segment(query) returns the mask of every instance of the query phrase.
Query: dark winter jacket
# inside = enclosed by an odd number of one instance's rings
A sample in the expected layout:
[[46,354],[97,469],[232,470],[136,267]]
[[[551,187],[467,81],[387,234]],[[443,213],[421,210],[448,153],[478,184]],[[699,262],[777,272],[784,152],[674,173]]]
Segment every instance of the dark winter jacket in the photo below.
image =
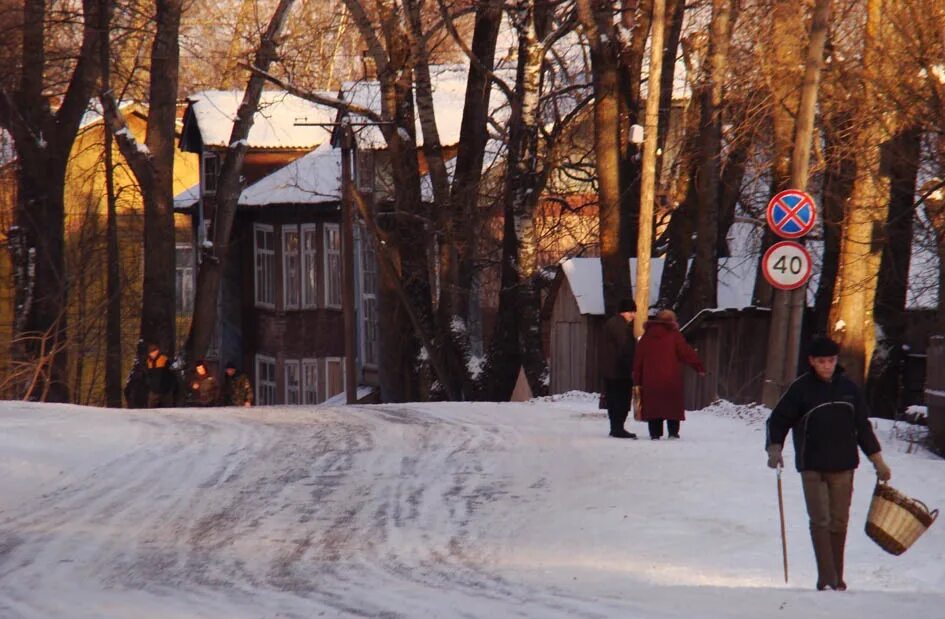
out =
[[599,373],[602,380],[632,380],[632,367],[636,344],[636,339],[633,333],[633,323],[625,320],[619,313],[606,320],[602,329],[598,349],[598,363]]
[[822,380],[811,370],[795,380],[775,407],[767,422],[766,448],[772,444],[783,444],[789,431],[793,433],[797,471],[841,471],[855,469],[859,463],[858,446],[868,457],[881,450],[869,420],[869,408],[859,387],[838,370],[829,382]]
[[666,420],[685,420],[683,385],[683,363],[701,373],[705,371],[696,352],[688,345],[675,322],[651,320],[644,324],[644,333],[637,344],[634,362],[633,376],[634,384],[640,387],[642,415],[643,420],[668,419]]
[[215,378],[211,374],[207,373],[202,376],[194,372],[188,384],[188,405],[193,406],[213,406],[217,405],[219,398],[219,386]]
[[147,368],[146,372],[149,392],[157,394],[169,394],[173,392],[176,385],[176,381],[174,375],[169,366],[167,356],[163,354],[159,354],[156,358],[147,357],[146,362]]

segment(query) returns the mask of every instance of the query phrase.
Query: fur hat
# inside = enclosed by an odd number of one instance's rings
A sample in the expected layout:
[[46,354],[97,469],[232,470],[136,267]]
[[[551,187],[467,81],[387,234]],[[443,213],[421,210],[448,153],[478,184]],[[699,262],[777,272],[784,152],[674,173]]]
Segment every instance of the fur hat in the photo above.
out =
[[811,357],[830,357],[838,355],[839,351],[839,345],[833,340],[825,336],[816,336],[811,341],[807,348],[807,355]]

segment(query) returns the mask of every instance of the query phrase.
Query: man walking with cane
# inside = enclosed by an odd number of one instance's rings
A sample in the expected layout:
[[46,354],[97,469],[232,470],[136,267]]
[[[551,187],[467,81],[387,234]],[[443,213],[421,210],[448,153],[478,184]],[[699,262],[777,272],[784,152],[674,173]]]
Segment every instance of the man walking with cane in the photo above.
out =
[[769,468],[783,467],[782,448],[788,432],[793,432],[796,466],[801,475],[818,573],[816,589],[846,590],[843,574],[845,541],[853,486],[854,471],[859,463],[858,448],[862,450],[873,464],[878,478],[883,481],[891,479],[891,471],[883,459],[880,446],[869,420],[869,410],[861,389],[842,373],[842,369],[837,366],[839,347],[833,340],[820,336],[811,341],[807,351],[810,370],[795,380],[775,407],[767,421],[766,447]]

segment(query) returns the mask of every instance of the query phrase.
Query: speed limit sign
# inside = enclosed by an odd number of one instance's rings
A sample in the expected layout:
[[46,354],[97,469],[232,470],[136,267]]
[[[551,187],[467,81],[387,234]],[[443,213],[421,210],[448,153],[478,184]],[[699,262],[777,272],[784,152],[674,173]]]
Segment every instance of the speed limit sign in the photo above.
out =
[[771,246],[764,255],[762,263],[764,277],[773,287],[784,290],[792,290],[803,286],[811,276],[812,264],[810,254],[804,246],[796,242],[790,241],[782,241]]

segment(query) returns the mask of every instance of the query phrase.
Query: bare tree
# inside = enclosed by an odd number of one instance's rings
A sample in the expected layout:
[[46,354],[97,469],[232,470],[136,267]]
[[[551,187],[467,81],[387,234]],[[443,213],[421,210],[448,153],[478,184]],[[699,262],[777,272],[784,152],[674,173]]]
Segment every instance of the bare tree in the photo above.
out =
[[[187,359],[193,360],[205,356],[212,336],[217,315],[217,300],[230,246],[232,229],[238,201],[241,191],[240,174],[248,145],[247,138],[253,125],[266,77],[255,71],[250,77],[231,132],[229,146],[224,157],[218,182],[216,211],[212,232],[212,244],[203,255],[198,271],[193,318],[185,347]],[[280,0],[261,39],[254,59],[253,68],[266,72],[277,56],[279,37],[286,23],[294,0]]]
[[[66,168],[70,152],[98,76],[98,47],[100,36],[97,0],[83,0],[81,15],[74,16],[80,32],[79,41],[70,51],[74,61],[50,68],[46,47],[63,41],[50,35],[54,29],[45,1],[27,0],[23,3],[22,44],[17,64],[19,72],[15,86],[10,82],[0,83],[0,125],[13,135],[17,154],[17,199],[14,228],[10,230],[10,245],[16,277],[15,320],[15,358],[39,361],[42,356],[50,355],[41,392],[52,401],[67,401],[69,396],[65,380],[67,360],[64,342],[66,331],[65,311],[68,285],[64,259],[64,196]],[[64,78],[67,85],[63,91],[58,91],[56,78]]]

